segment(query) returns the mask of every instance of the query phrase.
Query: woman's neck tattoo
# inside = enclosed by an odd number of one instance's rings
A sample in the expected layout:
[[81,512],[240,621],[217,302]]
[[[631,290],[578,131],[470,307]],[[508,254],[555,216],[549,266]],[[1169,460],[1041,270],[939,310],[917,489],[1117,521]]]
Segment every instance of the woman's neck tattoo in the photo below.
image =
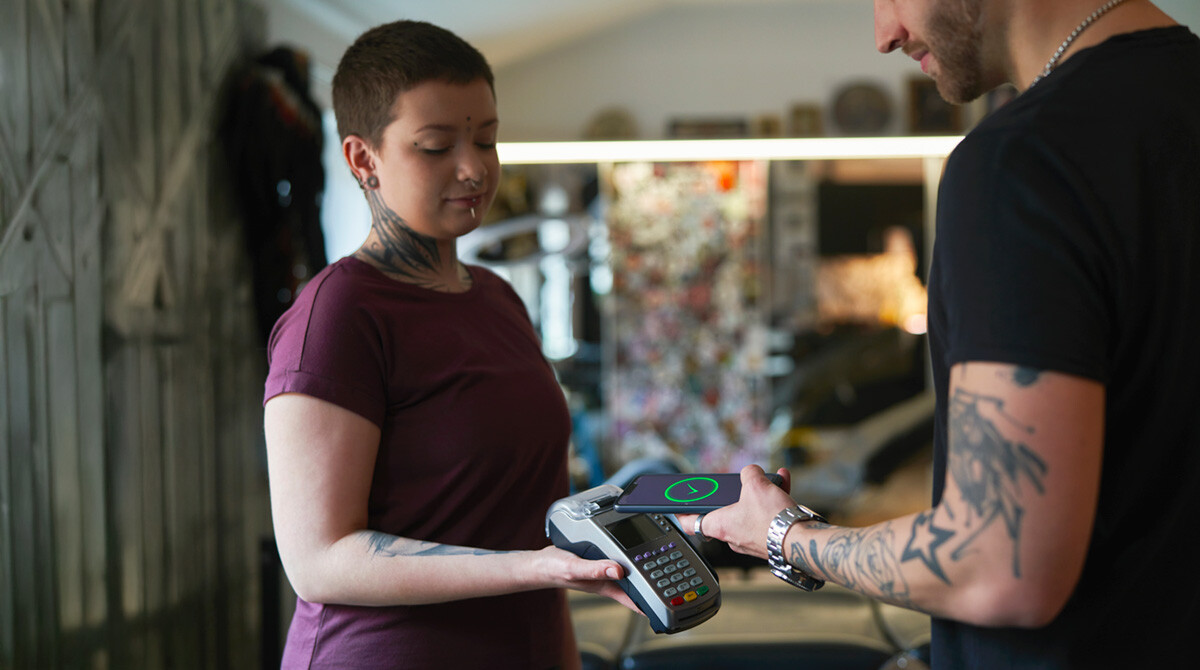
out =
[[372,227],[376,238],[359,250],[382,270],[411,280],[428,281],[431,275],[440,271],[441,256],[435,239],[415,231],[396,213],[385,204],[377,191],[368,191],[366,195],[372,215]]

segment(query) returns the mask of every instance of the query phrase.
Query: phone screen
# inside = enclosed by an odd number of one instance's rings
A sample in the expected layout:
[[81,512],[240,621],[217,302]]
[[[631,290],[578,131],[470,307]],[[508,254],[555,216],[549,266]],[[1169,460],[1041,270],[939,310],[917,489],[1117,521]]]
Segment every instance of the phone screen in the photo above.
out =
[[617,511],[640,512],[695,513],[712,510],[737,502],[741,493],[740,475],[736,473],[720,473],[716,474],[647,474],[638,476],[626,487],[614,506]]

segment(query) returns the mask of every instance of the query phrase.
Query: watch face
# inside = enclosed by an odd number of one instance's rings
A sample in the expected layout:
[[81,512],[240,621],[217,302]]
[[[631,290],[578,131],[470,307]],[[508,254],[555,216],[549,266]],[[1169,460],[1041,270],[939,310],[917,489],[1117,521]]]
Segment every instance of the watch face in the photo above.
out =
[[800,513],[796,515],[800,521],[808,521],[813,520],[824,521],[824,518],[812,510],[802,505],[798,505],[794,508]]

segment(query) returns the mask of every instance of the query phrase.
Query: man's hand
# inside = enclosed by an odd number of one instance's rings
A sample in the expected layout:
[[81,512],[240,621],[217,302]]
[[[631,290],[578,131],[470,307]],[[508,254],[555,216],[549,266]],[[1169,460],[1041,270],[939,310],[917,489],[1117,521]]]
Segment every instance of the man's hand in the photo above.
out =
[[[736,552],[765,559],[767,555],[766,542],[768,527],[775,516],[784,508],[793,506],[797,503],[787,493],[791,488],[790,472],[782,467],[777,473],[784,478],[782,486],[777,486],[767,479],[763,469],[756,465],[748,465],[740,473],[742,489],[739,501],[705,515],[701,524],[701,530],[704,536],[727,542]],[[697,515],[678,515],[677,519],[685,532],[694,532]]]

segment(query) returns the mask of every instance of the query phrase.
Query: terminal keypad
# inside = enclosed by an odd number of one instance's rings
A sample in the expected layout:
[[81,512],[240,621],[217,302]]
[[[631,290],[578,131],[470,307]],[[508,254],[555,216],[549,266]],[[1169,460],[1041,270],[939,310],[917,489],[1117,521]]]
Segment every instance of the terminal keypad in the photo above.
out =
[[[672,541],[660,547],[647,550],[633,556],[634,563],[643,571],[665,601],[674,606],[680,606],[693,601],[706,594],[711,590],[676,543]],[[650,515],[660,525],[667,529],[670,522],[661,515]]]

